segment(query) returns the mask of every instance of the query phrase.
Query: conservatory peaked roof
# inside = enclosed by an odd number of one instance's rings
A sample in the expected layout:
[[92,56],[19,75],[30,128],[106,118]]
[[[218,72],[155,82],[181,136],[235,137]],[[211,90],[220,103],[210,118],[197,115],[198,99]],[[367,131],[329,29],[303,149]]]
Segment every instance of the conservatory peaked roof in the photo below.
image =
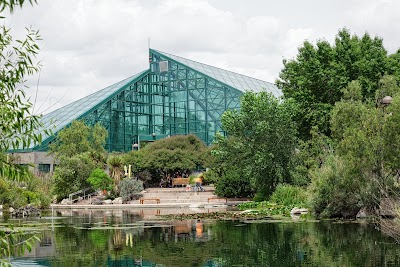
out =
[[[31,146],[29,149],[39,149],[55,138],[54,134],[69,125],[72,121],[84,118],[88,114],[96,109],[100,105],[107,102],[120,92],[124,90],[132,83],[138,81],[150,73],[149,69],[139,73],[96,92],[56,110],[44,115],[41,119],[44,126],[38,133],[42,133],[43,144],[35,147]],[[230,88],[243,92],[248,91],[253,91],[257,92],[263,90],[270,92],[276,97],[282,96],[282,91],[274,84],[244,75],[229,71],[181,57],[156,50],[150,49],[150,52],[172,62],[183,65],[188,68],[217,82],[225,85]],[[52,130],[53,136],[48,136],[43,129]]]
[[211,78],[243,92],[248,91],[253,91],[257,92],[264,89],[272,93],[276,97],[282,96],[282,92],[275,84],[264,81],[244,75],[229,71],[219,68],[174,55],[156,50],[151,49],[151,51],[156,53],[162,55],[167,58],[178,63],[185,65],[190,68]]
[[[49,129],[54,133],[56,133],[60,130],[68,125],[73,121],[79,119],[86,114],[99,105],[107,101],[120,91],[124,89],[127,85],[131,84],[134,80],[139,79],[148,74],[148,69],[139,73],[89,95],[83,98],[69,104],[56,110],[44,115],[41,120],[45,129]],[[45,135],[44,131],[40,131],[43,137],[44,142],[49,136]]]

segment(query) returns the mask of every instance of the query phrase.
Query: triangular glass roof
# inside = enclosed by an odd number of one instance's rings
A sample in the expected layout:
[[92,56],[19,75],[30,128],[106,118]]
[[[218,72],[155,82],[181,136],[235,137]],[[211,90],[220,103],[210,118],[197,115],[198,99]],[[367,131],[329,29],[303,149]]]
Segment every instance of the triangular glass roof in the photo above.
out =
[[281,90],[274,84],[254,78],[212,66],[167,53],[160,51],[151,49],[151,52],[155,52],[176,62],[185,65],[190,68],[196,71],[206,75],[212,78],[229,86],[239,90],[243,92],[248,91],[253,91],[257,92],[264,89],[272,93],[275,97],[279,97],[283,95]]
[[[146,70],[139,73],[96,92],[49,113],[44,115],[41,119],[45,129],[49,129],[55,134],[60,130],[65,127],[73,121],[82,118],[86,114],[99,105],[109,100],[116,93],[121,90],[127,85],[131,83],[135,80],[147,74],[149,70]],[[49,137],[45,135],[43,130],[41,133],[44,140]]]

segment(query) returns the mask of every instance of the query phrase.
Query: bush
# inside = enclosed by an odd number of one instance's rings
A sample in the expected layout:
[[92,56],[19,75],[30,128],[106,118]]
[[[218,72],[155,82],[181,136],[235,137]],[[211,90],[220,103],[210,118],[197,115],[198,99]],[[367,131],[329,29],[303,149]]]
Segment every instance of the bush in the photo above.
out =
[[246,179],[240,172],[233,170],[229,170],[220,178],[215,186],[215,192],[218,196],[225,197],[234,198],[249,197],[253,197],[255,191],[249,180]]
[[128,178],[126,178],[121,181],[119,185],[120,187],[120,196],[121,196],[124,203],[128,201],[140,198],[143,195],[140,193],[143,189],[143,182],[139,180]]
[[332,218],[338,217],[349,218],[354,218],[359,210],[362,206],[362,191],[361,189],[366,182],[361,180],[361,175],[353,172],[351,167],[349,166],[349,162],[335,156],[330,156],[322,167],[311,172],[312,182],[310,186],[311,200],[311,205],[317,216]]
[[87,180],[93,187],[95,189],[107,190],[108,191],[112,189],[113,187],[113,180],[106,174],[104,170],[97,168],[95,169],[94,169]]
[[203,178],[204,183],[209,184],[217,184],[219,177],[218,173],[211,169],[203,173]]
[[270,201],[275,203],[278,204],[286,206],[290,206],[294,205],[305,206],[307,201],[307,195],[305,190],[301,187],[285,184],[279,184],[273,193],[270,198]]

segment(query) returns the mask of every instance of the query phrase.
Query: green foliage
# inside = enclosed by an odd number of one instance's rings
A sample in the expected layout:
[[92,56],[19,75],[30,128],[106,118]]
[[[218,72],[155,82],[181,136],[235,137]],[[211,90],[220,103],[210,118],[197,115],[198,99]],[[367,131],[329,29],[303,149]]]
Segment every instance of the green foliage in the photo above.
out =
[[26,99],[24,90],[24,83],[27,76],[39,71],[39,66],[33,62],[39,50],[37,43],[40,38],[38,32],[30,29],[27,30],[27,35],[25,40],[18,40],[14,41],[9,30],[4,26],[0,26],[0,51],[1,55],[0,62],[1,67],[0,76],[0,120],[2,123],[0,129],[0,151],[6,151],[11,148],[14,149],[29,147],[32,143],[36,144],[41,142],[41,135],[34,131],[41,127],[40,116],[32,114],[32,104]]
[[141,150],[144,168],[148,170],[156,176],[162,176],[166,177],[168,174],[173,175],[177,173],[181,174],[185,173],[189,173],[197,167],[203,165],[206,151],[206,145],[197,137],[193,135],[188,135],[186,136],[175,136],[159,140],[155,142],[151,143]]
[[317,168],[323,164],[328,154],[333,151],[333,145],[331,139],[326,136],[318,131],[317,127],[313,127],[311,134],[312,138],[306,141],[300,140],[295,154],[293,158],[293,169],[291,170],[292,178],[292,185],[303,186],[310,184],[311,179],[309,174],[310,170]]
[[88,179],[87,180],[92,186],[92,187],[96,189],[107,190],[107,191],[112,189],[113,185],[113,180],[107,175],[103,169],[95,168],[91,173]]
[[87,179],[95,168],[103,168],[105,164],[107,154],[104,148],[107,135],[107,130],[99,124],[91,127],[80,121],[73,121],[70,127],[61,130],[58,134],[55,143],[50,145],[50,152],[54,153],[59,162],[57,167],[54,172],[53,176],[54,182],[53,189],[53,193],[57,196],[57,200],[61,200],[69,194],[80,190],[89,187],[90,185]]
[[93,170],[97,168],[101,168],[100,164],[94,162],[89,153],[85,153],[69,157],[63,157],[55,170],[53,174],[54,183],[53,192],[56,196],[58,201],[59,201],[68,196],[68,194],[81,190],[90,186],[87,180]]
[[143,189],[143,182],[137,179],[125,178],[120,183],[120,196],[121,196],[124,203],[134,199],[138,199],[142,195],[141,192]]
[[230,182],[224,182],[222,177],[229,178],[231,175],[222,174],[232,168],[236,170],[240,168],[241,178],[252,183],[257,192],[265,198],[270,195],[278,184],[283,182],[290,183],[292,179],[290,171],[291,167],[291,160],[294,154],[296,141],[296,127],[291,118],[296,107],[291,101],[281,102],[265,91],[256,93],[252,92],[245,92],[241,100],[241,107],[240,111],[226,111],[223,115],[222,120],[223,128],[226,132],[229,138],[217,137],[217,145],[213,152],[213,154],[222,167],[221,174],[221,180],[217,183],[226,184],[230,184]]
[[111,176],[113,181],[114,181],[115,188],[117,188],[123,174],[123,158],[119,155],[110,155],[108,159],[107,158],[107,163],[109,167],[110,171],[110,176]]
[[249,179],[243,175],[243,173],[238,169],[228,169],[224,174],[217,182],[215,185],[215,193],[219,196],[223,197],[236,198],[253,197],[255,191]]
[[395,94],[400,90],[392,76],[385,76],[379,82],[380,86],[376,92],[377,101],[362,101],[356,92],[360,92],[361,84],[357,82],[353,82],[345,89],[342,101],[336,103],[332,113],[331,123],[332,135],[336,149],[332,151],[328,161],[324,162],[311,172],[312,182],[311,187],[312,204],[317,214],[326,217],[354,217],[361,206],[374,211],[379,205],[380,199],[399,192],[399,186],[395,175],[399,166],[398,161],[399,148],[396,144],[400,129],[397,110],[399,105],[396,95],[391,105],[387,107],[379,102],[382,97],[388,93]]
[[387,53],[380,38],[371,38],[367,33],[360,37],[353,35],[346,29],[341,29],[336,36],[334,44],[330,44],[324,40],[320,40],[314,45],[307,41],[299,49],[296,59],[292,60],[284,60],[284,65],[276,84],[282,89],[286,98],[293,98],[299,105],[298,113],[296,119],[300,126],[299,131],[300,137],[304,140],[309,139],[312,126],[317,126],[322,133],[329,136],[330,132],[329,124],[330,118],[330,111],[335,103],[341,99],[343,89],[352,81],[358,80],[362,89],[362,95],[364,99],[373,99],[382,76],[391,69],[391,72],[398,72],[396,62],[392,59],[388,65]]
[[0,12],[4,12],[3,11],[8,9],[12,13],[16,7],[18,7],[23,8],[21,7],[25,4],[24,3],[28,2],[32,5],[37,3],[37,0],[27,0],[29,1],[23,0],[1,0],[0,3]]
[[312,181],[310,188],[310,192],[312,197],[311,205],[318,216],[325,217],[335,217],[354,218],[357,213],[363,204],[361,194],[364,188],[362,180],[359,173],[354,173],[352,167],[347,165],[349,164],[336,156],[330,156],[321,168],[317,169],[311,173]]
[[30,252],[33,246],[40,239],[33,234],[35,233],[16,231],[11,230],[10,232],[0,231],[0,267],[12,266],[9,261],[12,256],[22,256],[26,250]]
[[62,130],[58,132],[56,140],[54,143],[50,144],[50,152],[55,154],[56,158],[68,157],[72,157],[84,153],[89,152],[94,161],[105,163],[106,154],[107,154],[104,148],[107,136],[107,130],[102,126],[98,123],[92,127],[88,126],[82,121],[73,121],[69,127]]
[[207,184],[217,184],[219,179],[219,175],[215,170],[211,169],[203,173],[203,182]]
[[142,149],[138,151],[130,151],[126,153],[121,155],[123,162],[124,166],[125,164],[126,166],[131,165],[132,171],[132,173],[136,173],[135,174],[145,169],[145,161],[144,156],[143,149]]
[[276,187],[276,189],[270,198],[270,201],[279,205],[288,206],[297,206],[304,207],[306,206],[307,198],[306,190],[302,187],[284,184],[281,184]]

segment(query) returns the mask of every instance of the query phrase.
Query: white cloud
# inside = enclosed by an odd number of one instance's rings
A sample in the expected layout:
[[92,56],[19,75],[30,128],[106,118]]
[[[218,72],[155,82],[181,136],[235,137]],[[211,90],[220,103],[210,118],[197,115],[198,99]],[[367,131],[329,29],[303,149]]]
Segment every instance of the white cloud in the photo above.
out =
[[[275,2],[257,0],[249,1],[207,0],[72,0],[54,0],[50,1],[39,1],[39,5],[32,7],[27,6],[21,11],[17,11],[7,23],[11,23],[17,35],[22,35],[24,26],[31,25],[40,31],[43,38],[39,59],[43,61],[37,105],[42,106],[41,110],[57,108],[148,68],[147,38],[151,37],[151,44],[153,48],[272,82],[277,78],[282,67],[282,58],[295,58],[298,48],[306,38],[312,41],[323,38],[331,41],[339,28],[346,27],[358,34],[362,34],[366,31],[384,37],[384,43],[392,53],[398,48],[400,43],[399,31],[400,20],[396,12],[400,7],[397,1],[352,0],[324,1],[310,0],[299,3],[287,0]],[[36,86],[36,76],[28,82],[33,87],[28,91],[34,98]]]

